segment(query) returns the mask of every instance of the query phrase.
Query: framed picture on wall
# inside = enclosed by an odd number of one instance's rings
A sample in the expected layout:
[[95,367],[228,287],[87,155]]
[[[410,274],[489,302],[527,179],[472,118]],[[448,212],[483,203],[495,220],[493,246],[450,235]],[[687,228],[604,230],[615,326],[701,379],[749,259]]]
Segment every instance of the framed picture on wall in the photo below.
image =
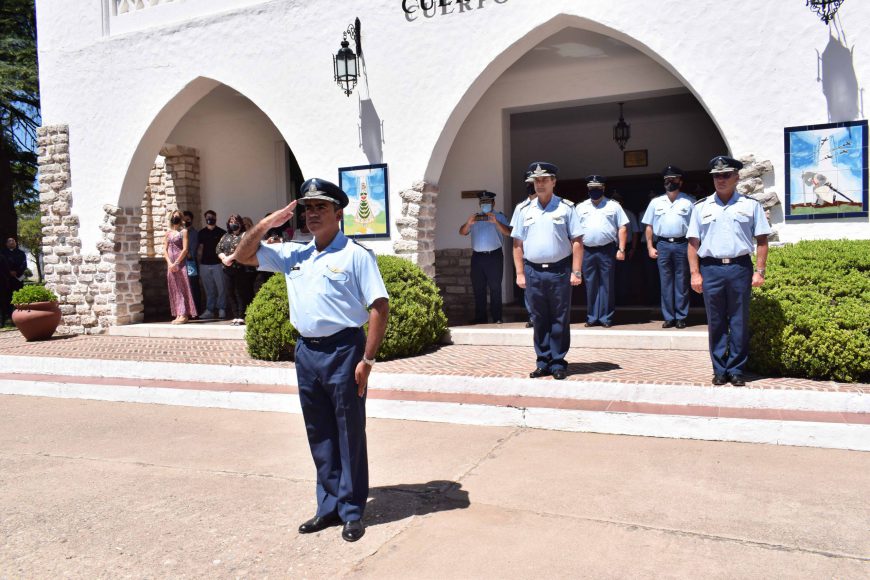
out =
[[367,165],[339,168],[339,186],[348,196],[350,202],[344,210],[342,229],[345,234],[352,238],[390,238],[388,182],[388,170],[386,164]]
[[789,221],[868,217],[868,180],[867,153],[868,145],[868,120],[855,121],[784,128],[785,166],[786,170],[785,219]]
[[648,167],[648,150],[644,149],[645,150],[634,150],[624,151],[624,168],[644,167]]

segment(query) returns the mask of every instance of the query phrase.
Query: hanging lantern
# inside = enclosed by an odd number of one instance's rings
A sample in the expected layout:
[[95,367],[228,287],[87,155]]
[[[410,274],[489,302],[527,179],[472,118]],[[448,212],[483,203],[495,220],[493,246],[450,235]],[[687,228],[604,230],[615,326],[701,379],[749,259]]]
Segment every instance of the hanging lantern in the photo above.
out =
[[623,115],[623,102],[618,102],[620,111],[618,121],[613,128],[613,138],[621,150],[624,150],[627,143],[631,136],[631,131],[630,124],[625,122]]
[[814,11],[826,25],[833,19],[838,9],[845,0],[806,0],[806,5]]

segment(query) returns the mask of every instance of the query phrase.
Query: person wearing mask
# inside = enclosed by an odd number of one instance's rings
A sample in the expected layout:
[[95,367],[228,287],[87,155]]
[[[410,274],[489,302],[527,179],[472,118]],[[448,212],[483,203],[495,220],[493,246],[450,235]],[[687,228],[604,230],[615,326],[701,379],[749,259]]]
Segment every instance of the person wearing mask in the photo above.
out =
[[193,226],[193,213],[185,209],[183,213],[184,227],[188,234],[189,250],[186,262],[186,267],[188,278],[197,312],[202,312],[201,287],[197,257],[198,251],[198,232]]
[[[314,517],[301,524],[297,530],[302,534],[315,533],[330,527],[342,525],[341,537],[350,543],[359,540],[365,533],[363,520],[369,488],[365,405],[369,376],[386,330],[389,314],[389,298],[373,252],[345,236],[340,228],[348,198],[339,186],[315,177],[303,183],[299,199],[261,220],[235,250],[238,261],[284,275],[287,283],[290,321],[300,334],[296,344],[295,359],[299,396],[309,444],[317,475],[316,497],[317,509]],[[266,231],[292,217],[297,203],[303,207],[314,240],[310,243],[264,244],[260,241]]]
[[664,321],[662,327],[683,329],[687,325],[686,321],[689,311],[689,281],[688,240],[686,236],[695,199],[681,191],[683,172],[678,167],[669,165],[662,171],[665,193],[653,199],[647,208],[642,220],[646,228],[647,251],[650,258],[656,260],[659,274],[661,293],[661,309]]
[[472,213],[460,228],[459,233],[464,236],[471,235],[472,252],[471,263],[471,278],[474,297],[475,314],[472,324],[487,323],[487,290],[489,290],[490,304],[490,315],[496,324],[502,324],[502,285],[504,265],[504,257],[502,249],[503,241],[502,236],[511,236],[509,222],[503,213],[494,211],[494,201],[496,194],[488,191],[483,191],[478,194],[480,212]]
[[235,304],[235,317],[231,324],[236,326],[245,324],[244,318],[247,307],[253,299],[253,289],[256,273],[255,269],[237,262],[235,258],[235,252],[246,231],[243,219],[239,214],[232,214],[227,221],[227,232],[218,243],[218,256],[222,262],[226,285],[230,292]]
[[191,318],[196,317],[197,313],[188,280],[186,265],[186,258],[189,252],[188,230],[183,227],[183,216],[179,210],[173,210],[169,217],[169,227],[164,242],[164,258],[167,264],[167,275],[168,289],[171,313],[175,318],[171,324],[184,324]]
[[554,195],[558,168],[551,163],[535,162],[529,168],[529,182],[535,185],[536,198],[523,209],[519,225],[512,230],[514,262],[517,274],[517,286],[525,289],[533,327],[534,345],[536,353],[536,369],[530,373],[530,379],[551,375],[558,381],[567,377],[567,363],[565,358],[570,347],[570,331],[571,287],[583,283],[580,268],[583,258],[583,251],[580,243],[582,231],[572,203]]
[[615,307],[614,293],[615,289],[614,279],[616,261],[624,261],[626,254],[627,228],[629,221],[620,204],[604,196],[605,179],[598,175],[591,175],[586,177],[589,198],[576,206],[576,212],[582,229],[583,257],[582,273],[586,283],[587,315],[586,327],[601,326],[607,328],[612,326]]
[[197,258],[198,256],[200,278],[205,291],[206,299],[206,309],[199,318],[202,320],[218,318],[226,320],[226,286],[224,281],[223,266],[217,254],[217,244],[227,232],[218,226],[216,214],[213,210],[207,210],[204,215],[206,226],[198,232]]
[[[761,287],[765,281],[765,269],[768,252],[768,236],[772,230],[761,205],[757,201],[736,192],[742,162],[728,156],[717,156],[710,161],[709,166],[713,179],[715,194],[697,202],[693,208],[686,236],[689,240],[688,255],[691,288],[696,292],[703,293],[708,323],[709,346],[714,375],[712,381],[713,385],[722,385],[729,381],[735,386],[745,386],[744,370],[748,360],[750,300],[752,287]],[[757,243],[755,270],[752,263],[753,242]]]

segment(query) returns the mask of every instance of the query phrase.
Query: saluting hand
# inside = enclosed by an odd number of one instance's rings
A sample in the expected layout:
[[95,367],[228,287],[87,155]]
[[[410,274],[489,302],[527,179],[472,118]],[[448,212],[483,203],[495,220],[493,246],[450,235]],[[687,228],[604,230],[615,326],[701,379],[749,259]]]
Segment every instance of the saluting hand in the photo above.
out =
[[357,365],[355,371],[355,379],[358,386],[358,396],[363,397],[366,392],[368,379],[372,368],[370,365],[361,360]]
[[268,223],[269,227],[276,227],[282,225],[294,216],[294,210],[299,200],[294,200],[287,205],[287,206],[268,215],[264,220]]

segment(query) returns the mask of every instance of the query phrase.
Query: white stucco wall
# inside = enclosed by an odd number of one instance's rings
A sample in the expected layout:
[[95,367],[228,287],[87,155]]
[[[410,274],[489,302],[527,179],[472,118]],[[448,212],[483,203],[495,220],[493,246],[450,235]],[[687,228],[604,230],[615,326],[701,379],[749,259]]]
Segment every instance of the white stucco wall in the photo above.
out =
[[[44,124],[69,124],[74,213],[80,216],[83,251],[94,251],[104,203],[128,202],[141,194],[142,175],[189,107],[215,85],[201,77],[227,84],[253,101],[270,118],[293,151],[305,175],[335,178],[337,167],[367,162],[358,145],[356,94],[348,100],[332,82],[331,59],[349,22],[360,16],[372,99],[385,125],[384,161],[389,162],[392,194],[425,177],[446,191],[455,186],[445,168],[452,145],[467,116],[502,73],[537,43],[569,25],[613,36],[658,62],[664,72],[646,80],[638,73],[620,77],[601,69],[602,99],[621,91],[636,91],[639,80],[688,86],[711,115],[733,153],[751,153],[775,161],[775,190],[784,193],[782,127],[827,122],[827,104],[817,77],[816,54],[828,45],[829,31],[800,1],[755,2],[736,0],[730,3],[624,0],[606,2],[494,0],[471,0],[472,11],[458,9],[454,3],[436,16],[408,21],[398,0],[374,0],[351,5],[340,0],[240,2],[240,9],[208,14],[209,4],[199,3],[204,16],[126,34],[104,36],[103,6],[91,0],[37,0]],[[870,36],[870,3],[848,1],[839,9],[845,33],[854,46],[853,61],[859,84],[870,79],[870,44],[856,41]],[[865,219],[845,230],[840,222],[792,225],[783,230],[783,237],[870,237],[870,227]],[[504,174],[488,183],[474,184],[503,191]],[[474,174],[463,174],[462,184],[479,181]],[[389,244],[375,244],[377,251],[389,251]],[[499,149],[502,134],[490,134]]]

